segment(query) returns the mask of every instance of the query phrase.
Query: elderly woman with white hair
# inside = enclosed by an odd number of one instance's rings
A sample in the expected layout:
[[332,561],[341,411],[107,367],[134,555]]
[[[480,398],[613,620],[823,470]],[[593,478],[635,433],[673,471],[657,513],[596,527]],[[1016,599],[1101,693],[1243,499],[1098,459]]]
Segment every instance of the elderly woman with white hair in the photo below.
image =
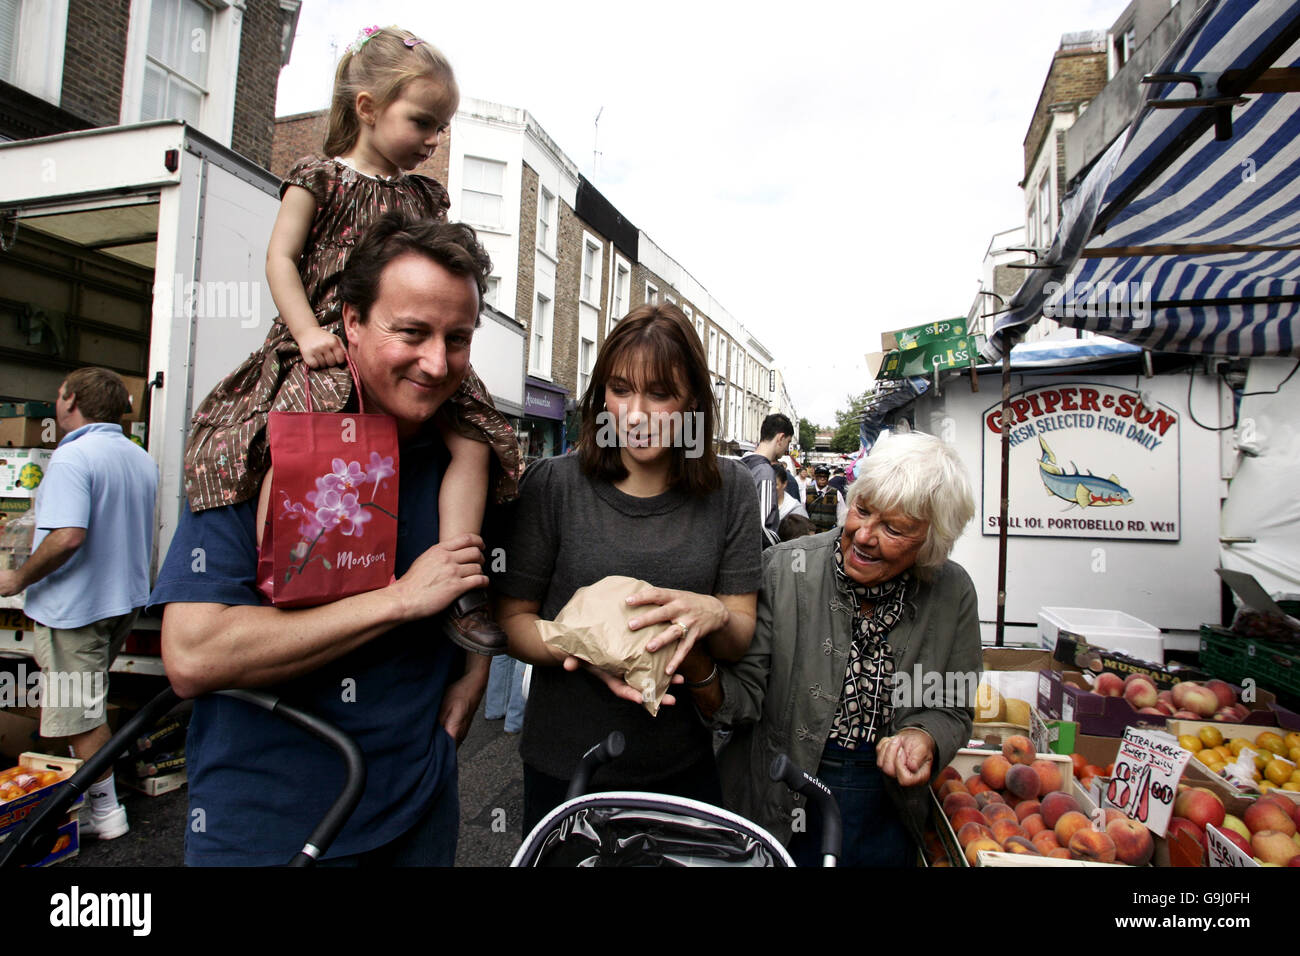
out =
[[778,545],[766,551],[755,637],[743,661],[718,665],[718,678],[691,688],[701,713],[735,732],[718,757],[728,806],[763,825],[788,844],[797,863],[820,863],[820,824],[815,811],[799,814],[800,799],[767,777],[772,758],[783,753],[827,784],[838,800],[843,820],[843,865],[907,866],[914,861],[926,815],[926,784],[970,738],[974,691],[982,664],[976,593],[967,572],[946,558],[975,510],[965,468],[950,447],[932,436],[916,433],[888,438],[863,462],[848,492],[849,514],[843,527]]

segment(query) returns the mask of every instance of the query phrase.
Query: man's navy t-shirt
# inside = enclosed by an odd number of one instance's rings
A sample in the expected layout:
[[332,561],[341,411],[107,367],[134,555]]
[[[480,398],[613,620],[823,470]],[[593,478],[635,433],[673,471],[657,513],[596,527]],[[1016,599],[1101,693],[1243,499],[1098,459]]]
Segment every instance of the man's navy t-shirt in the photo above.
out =
[[[266,690],[338,726],[356,740],[365,756],[368,776],[362,801],[326,856],[352,855],[385,845],[412,828],[445,786],[457,786],[455,744],[437,720],[445,687],[460,675],[463,657],[430,619],[400,626],[310,674]],[[330,747],[285,721],[245,702],[217,695],[196,700],[187,740],[190,816],[186,830],[187,865],[276,865],[290,861],[337,795],[345,779],[341,760]],[[185,509],[150,600],[151,607],[176,602],[258,605],[265,603],[256,587],[256,501],[195,513]],[[438,540],[438,493],[446,452],[437,437],[423,437],[400,448],[397,576]]]

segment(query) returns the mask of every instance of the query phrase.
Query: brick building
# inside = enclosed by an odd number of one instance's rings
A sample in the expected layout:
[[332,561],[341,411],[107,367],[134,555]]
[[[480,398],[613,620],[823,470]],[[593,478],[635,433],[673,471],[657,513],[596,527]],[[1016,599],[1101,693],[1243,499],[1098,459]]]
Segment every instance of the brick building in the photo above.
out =
[[[683,310],[705,346],[720,412],[718,436],[721,449],[732,453],[752,448],[775,396],[769,372],[774,357],[683,268],[605,198],[526,110],[465,97],[440,148],[419,171],[444,182],[451,196],[451,218],[473,224],[494,263],[486,302],[527,330],[522,412],[512,416],[528,459],[560,454],[573,444],[578,432],[577,404],[587,387],[598,350],[618,319],[643,303],[673,303]],[[271,170],[281,177],[299,157],[318,150],[324,138],[324,112],[281,117],[277,122]]]
[[276,91],[281,66],[289,60],[301,0],[144,0],[13,0],[0,6],[0,138],[13,140],[164,118],[180,118],[218,142],[264,166],[270,164]]

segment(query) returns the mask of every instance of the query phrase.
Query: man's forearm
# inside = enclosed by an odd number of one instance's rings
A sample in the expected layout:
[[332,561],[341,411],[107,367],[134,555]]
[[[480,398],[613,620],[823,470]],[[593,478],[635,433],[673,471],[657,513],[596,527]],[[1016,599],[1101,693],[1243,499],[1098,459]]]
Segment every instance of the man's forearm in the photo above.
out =
[[82,528],[57,528],[48,533],[36,550],[16,572],[19,591],[41,580],[66,563],[83,543],[86,531]]
[[[178,603],[166,605],[162,634],[164,665],[177,693],[187,698],[220,689],[266,686],[288,680],[316,670],[393,628],[403,620],[394,603],[386,597],[385,588],[314,608],[286,610],[269,607]],[[430,640],[439,639],[431,627]]]

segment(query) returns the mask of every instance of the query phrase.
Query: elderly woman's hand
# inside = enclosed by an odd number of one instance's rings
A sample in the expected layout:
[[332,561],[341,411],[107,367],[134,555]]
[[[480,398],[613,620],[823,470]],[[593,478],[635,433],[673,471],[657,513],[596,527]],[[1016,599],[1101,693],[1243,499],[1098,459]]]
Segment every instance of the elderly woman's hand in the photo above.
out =
[[634,606],[652,604],[656,607],[630,620],[629,627],[633,631],[659,623],[673,624],[647,643],[646,651],[653,652],[676,640],[678,645],[666,671],[673,674],[698,640],[726,626],[730,616],[728,609],[719,598],[691,592],[653,587],[628,597],[628,604]]
[[930,778],[935,751],[934,741],[928,733],[917,728],[905,728],[894,736],[885,738],[877,744],[877,765],[882,772],[895,778],[901,786],[911,786],[926,783]]

